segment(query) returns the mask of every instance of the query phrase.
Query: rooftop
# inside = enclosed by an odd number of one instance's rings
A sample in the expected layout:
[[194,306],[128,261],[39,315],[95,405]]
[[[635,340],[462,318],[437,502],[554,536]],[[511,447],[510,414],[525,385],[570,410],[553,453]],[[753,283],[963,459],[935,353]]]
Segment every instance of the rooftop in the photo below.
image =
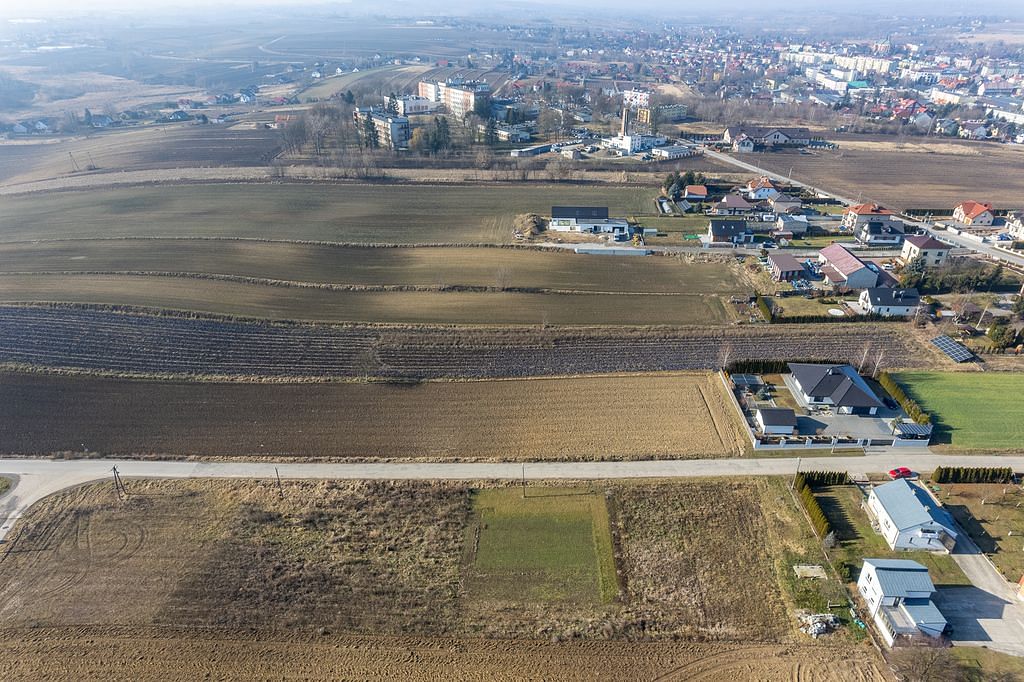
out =
[[851,365],[842,365],[789,363],[788,367],[797,383],[807,396],[830,399],[836,407],[881,407],[882,403],[863,379]]
[[928,235],[913,235],[906,237],[905,241],[922,250],[950,250],[952,247]]
[[836,243],[826,247],[819,252],[836,271],[843,275],[847,276],[867,267],[865,263],[852,253],[840,244]]
[[903,559],[878,559],[868,558],[864,560],[864,567],[870,566],[874,567],[879,586],[885,596],[890,597],[916,597],[933,594],[935,589],[926,567],[915,561]]
[[793,409],[785,408],[762,408],[757,410],[762,422],[765,426],[797,426],[797,419]]
[[950,515],[933,500],[918,486],[903,479],[898,479],[874,488],[872,492],[898,529],[903,530],[933,522],[949,530],[955,535],[953,521]]
[[920,304],[920,297],[918,292],[915,288],[905,289],[897,289],[886,287],[875,287],[866,289],[869,302],[873,306],[890,306],[915,307]]
[[889,210],[882,207],[877,204],[861,204],[848,207],[845,213],[853,213],[859,215],[892,215],[892,211]]

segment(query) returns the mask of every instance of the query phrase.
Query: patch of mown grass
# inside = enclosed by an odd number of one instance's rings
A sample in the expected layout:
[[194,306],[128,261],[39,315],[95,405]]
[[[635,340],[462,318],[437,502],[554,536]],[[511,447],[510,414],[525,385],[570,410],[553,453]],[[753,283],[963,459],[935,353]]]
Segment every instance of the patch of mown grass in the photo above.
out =
[[479,528],[474,542],[469,593],[473,596],[540,602],[567,602],[590,603],[611,601],[617,593],[611,534],[604,496],[582,490],[534,488],[525,490],[487,490],[476,493],[474,504],[477,511]]
[[914,372],[902,372],[893,376],[912,399],[931,415],[935,426],[933,441],[966,450],[978,449],[1021,450],[1024,443],[1024,420],[1020,420],[1020,402],[1011,398],[1024,392],[1024,374],[1016,373]]
[[10,479],[0,477],[0,496],[4,495],[10,487],[11,483]]

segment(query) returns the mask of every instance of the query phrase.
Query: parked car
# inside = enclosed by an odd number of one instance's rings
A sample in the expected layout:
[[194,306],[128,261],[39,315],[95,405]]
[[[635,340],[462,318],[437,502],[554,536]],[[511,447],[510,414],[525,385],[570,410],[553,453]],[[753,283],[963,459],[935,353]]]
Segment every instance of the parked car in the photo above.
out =
[[906,467],[898,467],[893,469],[888,472],[889,477],[893,480],[904,478],[911,478],[913,474],[912,470]]

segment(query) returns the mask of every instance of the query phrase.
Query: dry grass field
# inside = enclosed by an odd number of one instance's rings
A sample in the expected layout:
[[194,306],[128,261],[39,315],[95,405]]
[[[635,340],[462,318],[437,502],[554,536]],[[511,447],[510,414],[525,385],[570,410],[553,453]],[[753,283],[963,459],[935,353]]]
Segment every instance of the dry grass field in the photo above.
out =
[[[656,678],[675,680],[751,679],[882,680],[881,662],[870,648],[838,635],[812,642],[795,631],[773,565],[785,550],[774,528],[786,524],[789,543],[802,532],[776,513],[776,488],[764,481],[608,484],[596,489],[530,487],[526,503],[538,502],[514,527],[518,541],[540,560],[570,555],[549,532],[571,500],[591,506],[607,498],[623,590],[613,603],[586,600],[566,603],[543,622],[513,594],[490,602],[484,633],[462,579],[474,492],[463,484],[362,482],[285,482],[280,494],[272,481],[128,481],[129,499],[119,502],[108,484],[96,484],[47,498],[25,515],[11,551],[0,560],[0,665],[16,677],[100,676],[117,679],[213,672],[240,680],[258,665],[316,677],[402,675],[421,680],[440,672],[454,679],[508,679],[545,673],[560,679]],[[505,497],[504,510],[524,509],[509,490],[479,492]]]
[[747,443],[717,375],[679,374],[465,382],[435,382],[412,385],[345,383],[313,384],[272,384],[157,382],[13,374],[0,375],[0,421],[13,426],[0,431],[0,452],[34,454],[85,450],[106,455],[280,456],[330,458],[411,458],[588,459],[726,456],[744,454]]
[[210,184],[204,185],[117,188],[101,191],[53,193],[42,203],[35,194],[0,197],[0,242],[40,239],[144,237],[241,237],[342,242],[399,244],[510,243],[514,216],[524,213],[548,214],[553,205],[607,205],[613,215],[653,213],[655,189],[641,190],[629,187],[532,185],[401,185],[377,184],[283,185]]
[[745,292],[734,268],[722,263],[689,263],[677,257],[617,258],[581,255],[565,250],[474,248],[376,248],[243,240],[139,239],[111,240],[99,239],[40,242],[0,243],[0,273],[130,272],[211,274],[308,283],[321,283],[362,287],[482,287],[601,292],[644,293],[729,294]]
[[[772,171],[788,175],[792,167],[795,179],[851,198],[877,202],[895,209],[952,207],[972,195],[999,207],[1017,208],[1024,189],[1024,176],[1018,170],[1024,161],[1024,151],[1017,146],[911,138],[900,144],[896,139],[856,138],[850,142],[839,140],[840,148],[834,151],[816,150],[813,155],[783,153],[758,155],[749,161]],[[906,178],[914,178],[913,185],[907,185]]]
[[724,324],[730,319],[720,298],[707,294],[652,295],[636,294],[539,293],[459,291],[359,291],[194,278],[111,275],[32,275],[0,276],[0,303],[52,302],[133,306],[254,318],[334,323],[347,322],[484,325],[529,325],[634,326]]
[[42,141],[23,141],[0,143],[0,185],[11,188],[26,183],[55,178],[67,179],[89,177],[93,172],[74,173],[72,158],[83,172],[89,165],[96,165],[98,173],[111,173],[132,170],[179,168],[242,167],[267,166],[280,150],[280,132],[271,130],[209,125],[176,124],[98,133],[84,136]]

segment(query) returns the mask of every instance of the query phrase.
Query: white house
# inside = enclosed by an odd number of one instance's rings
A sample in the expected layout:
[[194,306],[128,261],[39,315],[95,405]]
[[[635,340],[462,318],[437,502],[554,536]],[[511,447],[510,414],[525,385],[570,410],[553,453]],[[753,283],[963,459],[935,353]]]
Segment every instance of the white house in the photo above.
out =
[[834,407],[839,414],[876,414],[882,403],[873,391],[852,366],[819,364],[789,363],[788,367],[791,373],[792,385],[798,398],[809,407],[818,406]]
[[911,640],[921,637],[940,638],[947,627],[947,621],[931,600],[936,591],[926,567],[912,560],[896,559],[865,559],[858,579],[858,590],[865,602],[879,632],[890,648],[900,640]]
[[893,219],[893,212],[876,204],[861,204],[848,207],[844,212],[842,222],[843,226],[853,230],[861,224],[871,220],[880,221],[885,221]]
[[872,489],[868,496],[867,511],[873,522],[892,550],[919,550],[941,552],[950,552],[955,545],[958,532],[951,516],[920,487],[904,479],[898,479]]
[[695,147],[686,145],[671,145],[673,146],[660,147],[656,148],[651,151],[652,156],[660,159],[675,160],[673,159],[685,158],[697,155],[698,153]]
[[786,408],[763,408],[757,410],[755,416],[755,420],[761,433],[768,435],[793,435],[795,429],[797,425],[797,419],[794,410]]
[[874,287],[863,290],[859,297],[859,304],[866,313],[881,315],[887,317],[908,317],[916,314],[920,304],[920,297],[916,289],[895,289],[887,287]]
[[983,203],[972,201],[966,201],[957,205],[954,209],[953,216],[954,220],[965,225],[976,226],[991,226],[994,220],[994,216],[991,204]]
[[629,234],[629,223],[624,219],[612,219],[608,217],[608,207],[564,207],[554,206],[552,210],[551,220],[548,229],[559,232],[607,233],[612,234]]
[[927,267],[938,267],[944,264],[951,250],[950,246],[927,235],[912,235],[905,238],[900,258],[903,263],[908,263],[922,257]]
[[781,193],[771,179],[765,176],[762,176],[748,181],[743,190],[747,198],[756,201],[762,201],[777,198]]
[[1017,212],[1008,216],[1006,224],[1009,234],[1015,239],[1020,240],[1024,240],[1024,212]]

